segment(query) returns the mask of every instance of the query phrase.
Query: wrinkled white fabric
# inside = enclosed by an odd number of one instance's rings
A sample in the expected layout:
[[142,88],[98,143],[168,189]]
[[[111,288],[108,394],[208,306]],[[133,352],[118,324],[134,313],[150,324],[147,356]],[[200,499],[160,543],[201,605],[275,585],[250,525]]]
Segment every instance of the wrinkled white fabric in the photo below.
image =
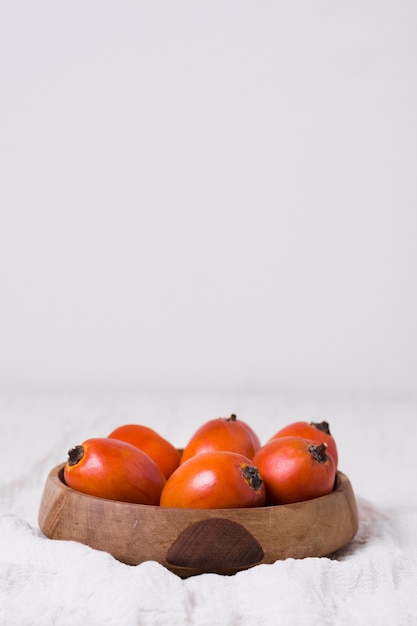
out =
[[[129,421],[150,422],[150,415],[164,406],[138,399],[127,402],[57,399],[28,398],[23,401],[0,400],[3,440],[0,497],[0,624],[21,626],[72,625],[79,620],[92,626],[123,625],[261,625],[290,624],[404,626],[417,624],[417,499],[415,495],[415,463],[412,457],[415,406],[368,403],[360,406],[341,403],[330,421],[338,435],[342,469],[348,476],[355,475],[354,488],[359,506],[360,528],[353,542],[332,558],[290,559],[256,567],[229,577],[207,574],[182,580],[154,561],[131,567],[120,563],[110,555],[70,541],[52,541],[44,536],[37,525],[37,515],[46,474],[55,464],[65,459],[65,450],[89,436],[105,436],[113,426]],[[221,415],[222,401],[195,399],[165,405],[161,414],[160,429],[179,446],[204,419]],[[241,411],[249,423],[255,422],[263,440],[279,426],[299,418],[316,418],[317,401],[305,405],[295,401],[289,406],[280,400],[258,399],[259,420],[250,419],[256,409],[256,400],[239,399]],[[395,427],[390,430],[391,416],[395,416]],[[360,435],[359,453],[356,444],[358,431]],[[153,427],[158,428],[158,419],[153,417]],[[347,452],[355,449],[355,459]]]

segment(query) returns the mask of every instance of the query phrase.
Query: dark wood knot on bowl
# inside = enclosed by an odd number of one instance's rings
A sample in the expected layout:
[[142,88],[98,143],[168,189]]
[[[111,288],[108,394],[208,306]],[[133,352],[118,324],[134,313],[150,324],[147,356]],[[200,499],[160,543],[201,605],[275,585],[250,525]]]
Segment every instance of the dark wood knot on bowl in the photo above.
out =
[[177,566],[202,569],[208,571],[215,571],[233,568],[246,568],[261,562],[264,557],[264,552],[260,544],[251,533],[239,523],[227,519],[217,518],[211,518],[194,523],[183,531],[172,544],[167,553],[167,562]]

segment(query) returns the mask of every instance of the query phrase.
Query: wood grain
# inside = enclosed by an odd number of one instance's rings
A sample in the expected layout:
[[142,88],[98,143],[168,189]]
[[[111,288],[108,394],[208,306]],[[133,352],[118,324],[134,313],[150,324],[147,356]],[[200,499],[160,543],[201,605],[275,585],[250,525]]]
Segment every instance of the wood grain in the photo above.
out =
[[64,484],[63,475],[64,463],[52,469],[46,481],[39,511],[39,526],[47,537],[57,540],[74,540],[96,549],[108,552],[122,562],[134,565],[149,560],[155,560],[182,577],[208,572],[231,574],[259,563],[272,563],[280,559],[330,555],[350,542],[357,532],[358,524],[357,506],[351,485],[346,475],[338,471],[335,489],[331,494],[313,500],[287,505],[239,509],[177,509],[112,501],[86,495],[73,490]]
[[260,562],[264,558],[264,553],[259,543],[247,529],[237,522],[221,518],[212,518],[196,522],[187,527],[177,538],[170,547],[167,554],[167,560],[170,565],[203,569],[207,571],[217,571],[229,568],[245,568]]

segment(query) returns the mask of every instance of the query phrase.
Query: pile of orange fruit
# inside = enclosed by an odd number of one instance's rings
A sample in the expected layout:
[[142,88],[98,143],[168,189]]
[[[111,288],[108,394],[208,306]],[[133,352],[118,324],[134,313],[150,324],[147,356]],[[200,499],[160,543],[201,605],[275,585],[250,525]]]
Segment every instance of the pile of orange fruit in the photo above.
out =
[[182,450],[178,450],[174,445],[150,427],[140,424],[125,424],[118,427],[106,437],[91,438],[70,449],[64,469],[64,481],[70,488],[97,497],[146,505],[179,508],[234,508],[279,505],[303,501],[326,495],[334,489],[338,462],[337,446],[326,421],[320,423],[301,421],[290,423],[279,430],[262,445],[253,427],[233,415],[211,419],[200,426]]

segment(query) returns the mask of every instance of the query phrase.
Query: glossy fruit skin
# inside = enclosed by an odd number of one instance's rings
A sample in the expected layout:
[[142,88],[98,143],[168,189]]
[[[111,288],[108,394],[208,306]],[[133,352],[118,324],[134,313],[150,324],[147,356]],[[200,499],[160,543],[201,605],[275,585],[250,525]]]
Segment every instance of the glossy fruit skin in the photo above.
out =
[[167,479],[180,464],[181,454],[171,443],[154,430],[144,425],[136,424],[125,424],[114,429],[107,437],[127,442],[135,446],[147,454],[158,466]]
[[[261,442],[259,437],[257,434],[249,424],[241,420],[238,421],[238,422],[249,434],[251,438],[255,453],[259,450],[261,446]],[[237,417],[236,420],[237,421]]]
[[241,454],[250,459],[251,459],[260,447],[260,443],[259,439],[253,430],[244,422],[237,419],[234,413],[228,418],[220,417],[208,421],[201,426],[193,435],[185,447],[182,455],[181,464],[198,454],[214,451],[227,451]]
[[[318,443],[326,443],[328,451],[332,456],[337,468],[338,466],[338,454],[336,442],[334,438],[331,434],[327,422],[320,422],[316,427],[315,422],[297,421],[287,425],[274,434],[268,441],[284,436],[295,436],[315,441]],[[326,430],[323,430],[317,427],[320,426]]]
[[[143,504],[158,505],[161,493],[166,481],[161,471],[150,457],[131,444],[113,439],[105,438],[90,438],[69,451],[67,463],[64,468],[64,478],[67,485],[76,490],[94,496],[114,500]],[[79,461],[71,464],[74,457],[82,455]]]
[[[236,453],[225,451],[212,451],[194,456],[180,466],[167,481],[162,492],[160,503],[162,507],[212,509],[236,508],[262,506],[265,504],[265,486],[251,460],[244,456]],[[253,481],[244,477],[245,472],[254,477]]]
[[308,500],[328,494],[333,491],[336,477],[336,469],[334,461],[330,454],[323,453],[324,462],[319,462],[310,450],[319,446],[326,449],[326,444],[318,444],[313,441],[291,436],[286,436],[271,440],[264,445],[254,457],[253,462],[258,468],[265,483],[267,505],[288,504]]

